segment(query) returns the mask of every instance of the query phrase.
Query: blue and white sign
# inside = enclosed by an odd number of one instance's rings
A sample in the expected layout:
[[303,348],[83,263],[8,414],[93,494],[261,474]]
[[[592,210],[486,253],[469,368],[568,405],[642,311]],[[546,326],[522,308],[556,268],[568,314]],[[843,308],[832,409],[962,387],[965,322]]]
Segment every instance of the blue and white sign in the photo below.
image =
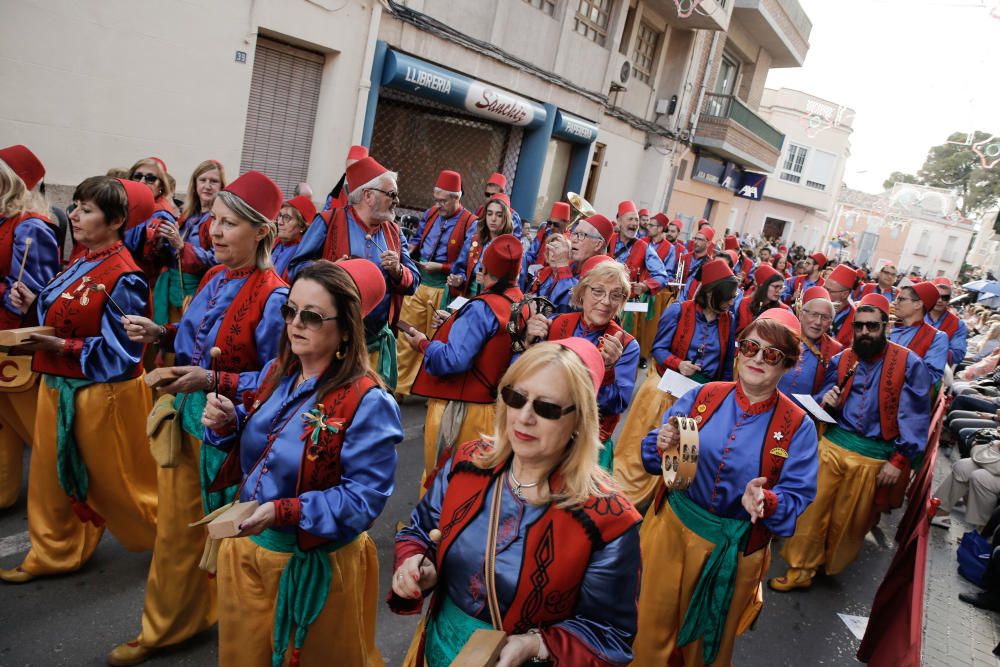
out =
[[553,137],[563,139],[577,143],[589,144],[596,140],[598,133],[598,128],[594,123],[559,110],[558,109],[552,134]]
[[750,199],[756,201],[760,201],[764,193],[764,189],[767,179],[767,175],[751,172],[743,172],[736,195],[740,197]]
[[381,84],[427,98],[449,106],[462,109],[474,115],[502,123],[526,127],[537,127],[545,122],[547,112],[541,104],[477,80],[464,76],[414,57],[391,50],[386,55]]

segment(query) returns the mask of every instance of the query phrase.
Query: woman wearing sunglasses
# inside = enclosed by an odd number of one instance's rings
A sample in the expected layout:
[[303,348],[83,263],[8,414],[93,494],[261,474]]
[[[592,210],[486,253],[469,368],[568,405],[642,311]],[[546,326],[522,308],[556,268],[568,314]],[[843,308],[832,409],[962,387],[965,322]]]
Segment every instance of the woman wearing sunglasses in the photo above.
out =
[[75,572],[92,557],[106,526],[128,550],[137,551],[152,549],[156,531],[156,471],[145,442],[145,415],[150,409],[150,395],[141,375],[142,343],[130,341],[123,326],[124,316],[148,311],[148,286],[141,271],[123,245],[120,237],[127,223],[145,220],[152,213],[152,198],[146,188],[134,183],[97,175],[83,181],[72,194],[75,207],[70,216],[76,238],[87,251],[37,293],[18,281],[10,294],[10,305],[27,314],[26,323],[53,326],[53,335],[37,335],[17,350],[33,354],[32,370],[40,374],[28,488],[28,530],[32,546],[18,568],[0,571],[0,581],[23,584],[37,577]]
[[556,316],[550,323],[542,314],[535,314],[528,323],[527,338],[529,342],[536,339],[558,340],[571,337],[584,338],[594,344],[601,353],[605,370],[598,396],[598,403],[602,449],[598,464],[605,470],[611,473],[614,456],[614,443],[612,436],[623,412],[628,408],[633,393],[639,357],[639,346],[637,341],[620,327],[614,318],[620,316],[631,289],[629,269],[605,254],[589,258],[580,268],[580,282],[572,289],[571,304],[581,310]]
[[614,475],[626,495],[636,506],[645,509],[656,489],[655,480],[647,474],[642,461],[640,443],[647,433],[658,425],[665,412],[677,399],[658,388],[662,373],[671,370],[702,384],[712,380],[728,380],[732,379],[734,339],[731,310],[738,287],[737,280],[724,260],[718,259],[703,264],[699,269],[702,282],[693,300],[676,301],[667,308],[660,320],[652,354],[655,364],[640,387],[626,416],[616,453]]
[[210,396],[203,415],[207,443],[227,453],[227,460],[209,489],[222,489],[238,483],[240,502],[256,501],[260,505],[242,524],[240,537],[221,541],[218,564],[220,665],[278,665],[290,647],[292,664],[384,665],[375,645],[375,621],[378,598],[378,564],[374,543],[366,531],[380,514],[394,487],[396,447],[403,437],[398,406],[369,365],[362,318],[382,302],[387,288],[379,267],[366,259],[351,259],[335,264],[321,259],[298,272],[282,311],[285,323],[277,359],[265,366],[252,400],[236,404],[226,396]]
[[125,237],[125,245],[146,273],[151,286],[155,290],[155,283],[163,267],[171,265],[171,240],[179,235],[177,220],[178,211],[172,200],[171,178],[162,159],[155,157],[139,159],[129,170],[129,179],[135,182],[144,183],[150,190],[154,198],[154,213],[148,220],[142,221],[126,230]]
[[307,195],[300,195],[284,203],[277,218],[277,236],[272,252],[272,260],[276,271],[283,279],[288,280],[288,266],[298,250],[299,245],[306,230],[316,215],[316,206]]
[[[162,382],[155,387],[165,394],[157,401],[157,409],[175,409],[184,431],[175,466],[158,469],[159,502],[156,543],[147,583],[140,635],[136,640],[118,645],[107,658],[111,665],[136,664],[145,660],[155,649],[182,641],[216,623],[215,582],[198,569],[204,553],[209,556],[205,530],[187,527],[231,498],[231,493],[202,493],[203,480],[212,480],[225,455],[201,446],[203,431],[200,420],[209,390],[236,400],[255,383],[256,372],[277,355],[277,344],[284,325],[280,310],[288,295],[287,286],[274,271],[269,256],[275,232],[274,220],[283,200],[279,187],[261,172],[248,171],[217,195],[212,207],[211,236],[218,265],[207,272],[196,294],[178,324],[158,325],[149,319],[134,317],[126,327],[132,340],[159,344],[161,351],[174,352],[176,366],[159,369]],[[218,347],[222,353],[216,360],[211,357],[211,348]]]
[[[791,312],[773,308],[761,314],[739,337],[736,382],[713,382],[689,391],[667,411],[661,427],[650,432],[642,442],[642,457],[649,475],[657,481],[657,495],[642,524],[641,543],[644,562],[660,564],[643,571],[634,664],[665,665],[678,650],[684,665],[731,665],[735,636],[746,630],[760,612],[760,588],[769,564],[771,535],[791,536],[798,517],[816,496],[817,434],[813,421],[789,398],[776,389],[780,379],[799,359],[800,324]],[[661,475],[662,450],[679,444],[679,430],[668,421],[670,416],[692,417],[698,424],[699,449],[694,480],[686,490],[667,491]]]
[[397,534],[390,606],[397,614],[419,613],[424,595],[432,593],[429,609],[414,638],[406,666],[448,666],[475,630],[492,627],[508,634],[498,666],[523,665],[536,658],[573,666],[623,665],[631,663],[639,578],[638,513],[612,486],[612,482],[597,463],[600,446],[596,394],[605,371],[603,357],[588,340],[571,338],[533,346],[503,375],[495,427],[486,432],[492,435],[460,445],[435,477],[427,494],[413,511],[410,525]]
[[[413,394],[428,397],[424,436],[424,472],[421,485],[435,468],[440,457],[456,444],[475,439],[492,430],[495,412],[494,407],[500,378],[509,366],[512,356],[512,339],[508,327],[514,306],[523,296],[517,284],[524,247],[514,235],[503,235],[490,244],[483,255],[480,281],[484,292],[473,298],[443,323],[430,341],[421,333],[411,327],[409,331],[401,329],[408,344],[424,357],[411,390]],[[515,322],[520,329],[524,322]]]
[[476,278],[481,270],[482,256],[488,246],[499,237],[513,232],[513,220],[511,215],[509,199],[506,194],[498,193],[490,198],[476,223],[474,234],[466,244],[458,260],[453,266],[447,281],[450,293],[456,295],[464,292],[466,296],[476,296],[482,292],[482,286]]

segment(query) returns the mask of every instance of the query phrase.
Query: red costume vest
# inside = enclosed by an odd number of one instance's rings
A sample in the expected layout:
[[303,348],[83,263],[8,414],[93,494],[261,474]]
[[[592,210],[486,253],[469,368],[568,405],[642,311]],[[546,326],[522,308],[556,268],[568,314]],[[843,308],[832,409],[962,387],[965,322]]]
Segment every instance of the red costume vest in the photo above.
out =
[[[736,327],[735,331],[737,336],[756,319],[750,307],[752,299],[750,295],[744,295],[737,310],[737,314]],[[777,304],[772,307],[784,310],[790,310],[789,306],[779,301]]]
[[937,328],[941,331],[945,332],[949,339],[953,338],[959,327],[960,320],[954,313],[948,310],[945,315],[940,324]]
[[[822,386],[828,364],[833,357],[844,349],[843,345],[827,334],[823,334],[820,339],[819,353],[818,358],[817,368],[812,387],[812,393],[814,394],[818,392]],[[808,346],[804,339],[802,344]],[[813,349],[814,353],[818,350]]]
[[[697,312],[701,309],[694,301],[689,300],[681,303],[681,314],[671,344],[671,353],[680,360],[686,360],[695,329]],[[727,311],[718,315],[718,330],[721,352],[723,357],[720,361],[717,373],[717,378],[721,376],[726,361],[731,322],[731,312]],[[664,369],[657,369],[662,373]]]
[[[452,264],[456,262],[464,246],[466,236],[469,228],[477,222],[476,216],[467,209],[462,208],[448,242],[447,251],[447,259],[445,269],[449,269]],[[431,230],[440,218],[440,210],[438,206],[434,206],[429,210],[418,248],[424,261],[432,261],[430,257],[423,258],[424,244]]]
[[[553,319],[549,329],[548,340],[553,341],[573,337],[575,329],[582,319],[582,312],[574,312],[560,315]],[[611,438],[617,425],[621,418],[621,414],[605,414],[601,412],[599,418],[600,437],[603,442]],[[614,321],[609,321],[601,335],[615,336],[620,332],[624,334],[622,341],[623,349],[635,340],[633,336],[626,332]],[[614,368],[606,369],[601,388],[614,382]]]
[[[317,443],[313,443],[308,433],[304,432],[302,439],[304,443],[296,488],[296,497],[308,491],[319,491],[338,486],[342,480],[341,450],[346,431],[350,426],[359,405],[365,394],[378,384],[370,376],[364,376],[354,380],[345,386],[334,389],[323,397],[320,402],[328,424],[333,422],[335,430],[323,429]],[[240,459],[240,448],[238,440],[236,445],[230,450],[215,479],[207,489],[211,492],[222,491],[241,482],[243,477]],[[276,370],[279,365],[275,362],[257,390],[244,392],[243,398],[247,419],[269,398],[280,383]],[[331,542],[297,527],[297,540],[299,549],[306,550]]]
[[921,325],[914,335],[910,342],[906,347],[923,359],[926,355],[931,345],[938,330],[925,322],[921,321]]
[[854,336],[853,327],[853,322],[855,317],[856,309],[854,305],[849,305],[850,312],[845,317],[834,339],[844,347],[849,347],[852,345]]
[[[858,298],[859,301],[861,297],[871,294],[875,293],[877,283],[871,282],[873,283],[866,283],[862,285]],[[890,288],[889,293],[888,299],[892,302],[895,292],[895,288]],[[882,292],[883,296],[886,293]]]
[[[630,282],[640,282],[648,278],[648,271],[645,262],[646,251],[648,244],[648,240],[636,238],[632,243],[627,256],[623,263],[616,253],[615,259],[625,265],[629,272]],[[610,249],[615,249],[620,239],[619,234],[616,233],[612,235],[609,245]]]
[[[108,248],[87,257],[83,261],[102,260],[67,288],[62,294],[70,294],[73,298],[56,297],[46,313],[44,325],[55,327],[55,336],[66,339],[82,339],[101,335],[101,322],[107,306],[115,321],[121,316],[108,305],[108,297],[122,275],[131,274],[143,275],[141,270],[119,240]],[[77,356],[38,350],[34,355],[32,371],[76,379],[87,379]],[[136,364],[128,378],[138,377],[142,372],[141,362]],[[102,283],[107,291],[91,290],[87,285],[95,286]]]
[[[321,217],[327,226],[327,233],[322,252],[322,258],[335,262],[346,257],[352,257],[350,242],[350,232],[346,208],[333,208],[320,213]],[[400,228],[396,223],[391,221],[382,221],[377,228],[381,230],[386,243],[387,250],[397,253],[401,253]],[[395,292],[389,284],[390,309],[388,323],[391,327],[395,327],[400,313],[403,299],[403,294]],[[365,227],[355,211],[351,208],[351,215],[358,224],[364,229]]]
[[[793,437],[805,418],[806,412],[781,392],[777,392],[777,401],[761,447],[761,459],[759,475],[767,478],[764,488],[770,490],[776,486],[780,478],[781,471],[788,455],[787,447],[791,445]],[[724,400],[736,387],[736,382],[710,382],[700,388],[689,416],[699,421],[699,428],[704,428]],[[753,525],[744,554],[749,555],[770,543],[772,535],[761,520]],[[665,498],[666,488],[661,476],[658,481],[659,486],[654,503],[655,512],[659,512]],[[774,436],[782,435],[780,440]]]
[[[0,225],[0,276],[12,276],[12,281],[17,277],[11,275],[14,239],[16,227],[22,222],[31,218],[36,218],[50,225],[55,226],[49,218],[38,213],[30,212],[25,212],[19,215],[6,220]],[[0,329],[18,328],[21,323],[21,317],[0,306]],[[0,300],[2,300],[7,290],[7,285],[6,281],[0,281]]]
[[[498,322],[498,331],[483,346],[473,361],[471,368],[465,372],[439,377],[431,374],[425,368],[425,360],[421,365],[410,393],[431,398],[481,404],[493,404],[498,394],[498,383],[510,364],[512,356],[511,344],[512,340],[506,328],[511,316],[511,305],[524,297],[517,287],[510,287],[502,294],[487,293],[473,298],[470,303],[481,299],[489,306]],[[466,304],[443,324],[434,335],[433,340],[447,343],[453,326],[468,305]]]
[[[905,382],[906,364],[909,350],[888,340],[883,356],[883,363],[879,386],[878,405],[883,440],[892,441],[899,435],[899,430],[897,418],[900,394]],[[852,348],[845,348],[840,358],[837,369],[838,379],[838,386],[842,386],[840,403],[842,406],[850,393],[854,378],[854,374],[844,383],[849,369],[853,369],[858,361],[857,356]]]

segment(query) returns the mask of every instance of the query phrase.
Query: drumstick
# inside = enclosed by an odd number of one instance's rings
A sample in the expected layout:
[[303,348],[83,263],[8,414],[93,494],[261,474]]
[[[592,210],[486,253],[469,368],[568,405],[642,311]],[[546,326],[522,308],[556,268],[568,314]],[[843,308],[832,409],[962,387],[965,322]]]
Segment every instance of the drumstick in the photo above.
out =
[[26,262],[33,239],[29,237],[25,239],[25,247],[20,266],[16,283],[21,283]]
[[98,284],[90,289],[100,292],[105,294],[109,302],[118,312],[121,316],[127,319],[129,317],[119,305],[115,301],[107,290],[105,284]]
[[[429,530],[428,536],[432,543],[436,545],[439,544],[442,536],[442,534],[440,530],[436,528]],[[423,567],[425,561],[429,561],[425,552],[417,568]]]
[[210,351],[212,370],[214,376],[215,394],[217,401],[219,397],[219,382],[220,374],[218,368],[218,359],[222,353],[221,349],[218,347],[212,347]]

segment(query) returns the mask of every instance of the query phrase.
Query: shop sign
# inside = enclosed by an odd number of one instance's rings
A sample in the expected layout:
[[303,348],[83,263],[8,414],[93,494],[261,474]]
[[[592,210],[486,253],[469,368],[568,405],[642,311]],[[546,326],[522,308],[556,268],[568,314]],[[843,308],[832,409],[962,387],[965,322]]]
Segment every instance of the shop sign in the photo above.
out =
[[598,132],[598,127],[593,123],[584,119],[574,116],[559,110],[556,115],[556,118],[552,133],[553,137],[567,140],[572,142],[589,144],[596,140]]
[[760,201],[763,195],[768,175],[751,172],[743,172],[736,195],[740,197],[756,201]]
[[720,160],[703,156],[699,156],[695,163],[693,172],[691,177],[692,179],[718,186],[722,183],[726,169],[726,163]]

